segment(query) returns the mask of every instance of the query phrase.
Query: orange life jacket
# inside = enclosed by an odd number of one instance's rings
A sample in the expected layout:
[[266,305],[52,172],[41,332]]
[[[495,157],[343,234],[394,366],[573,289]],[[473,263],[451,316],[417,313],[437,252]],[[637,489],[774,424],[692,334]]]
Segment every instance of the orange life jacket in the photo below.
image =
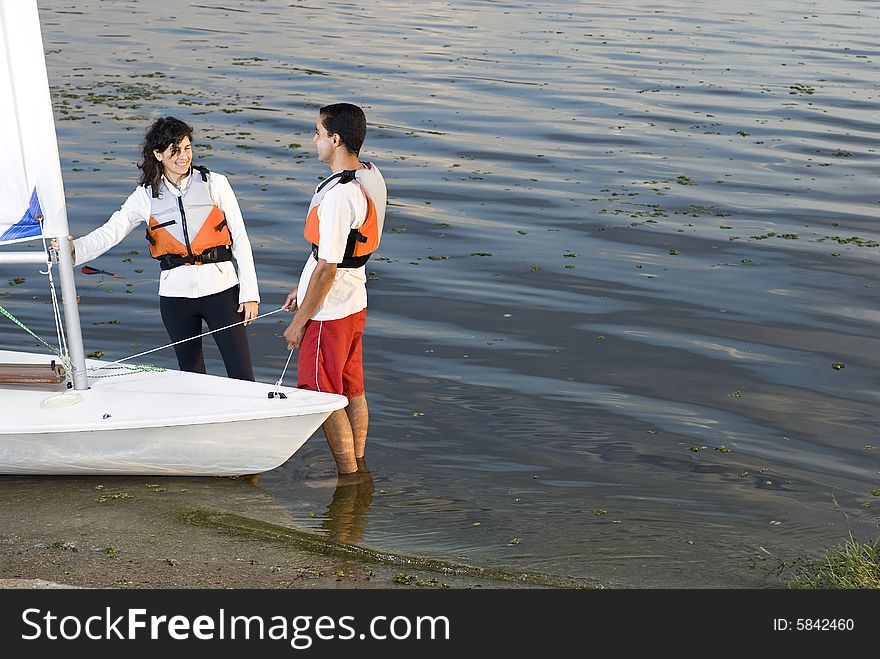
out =
[[[356,183],[366,198],[367,206],[366,218],[361,226],[350,230],[342,262],[336,266],[340,268],[354,268],[363,266],[378,247],[381,237],[375,204],[363,186],[357,179],[355,170],[344,170],[333,175],[326,179],[318,186],[311,202],[304,229],[304,238],[312,244],[312,252],[316,259],[320,242],[318,209],[325,194],[335,186],[352,182]],[[367,168],[372,167],[367,163]]]
[[151,214],[146,232],[152,257],[160,261],[161,268],[165,270],[184,265],[198,265],[232,260],[232,239],[224,213],[214,202],[210,192],[207,167],[193,167],[201,175],[196,177],[194,171],[192,180],[182,195],[178,196],[168,191],[156,198],[152,198]]

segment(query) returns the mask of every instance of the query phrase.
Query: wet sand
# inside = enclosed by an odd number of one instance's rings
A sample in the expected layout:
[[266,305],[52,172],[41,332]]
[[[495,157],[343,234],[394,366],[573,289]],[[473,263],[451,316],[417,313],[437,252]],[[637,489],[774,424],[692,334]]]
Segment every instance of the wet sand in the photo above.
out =
[[[116,478],[38,479],[4,479],[0,510],[5,525],[0,535],[0,588],[182,588],[186,589],[409,588],[474,588],[572,586],[577,584],[549,580],[545,583],[525,582],[515,574],[484,571],[476,567],[429,562],[390,553],[373,554],[357,546],[282,526],[291,515],[252,483],[238,479]],[[346,505],[343,497],[337,505]]]

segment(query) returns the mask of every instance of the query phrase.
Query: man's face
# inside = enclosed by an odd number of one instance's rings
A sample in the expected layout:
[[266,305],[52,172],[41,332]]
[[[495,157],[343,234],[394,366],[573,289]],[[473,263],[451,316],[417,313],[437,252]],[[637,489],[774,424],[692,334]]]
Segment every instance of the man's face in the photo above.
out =
[[318,158],[321,162],[330,163],[334,149],[334,143],[331,135],[328,134],[322,122],[322,119],[319,114],[316,124],[316,129],[313,138],[313,142],[316,146]]

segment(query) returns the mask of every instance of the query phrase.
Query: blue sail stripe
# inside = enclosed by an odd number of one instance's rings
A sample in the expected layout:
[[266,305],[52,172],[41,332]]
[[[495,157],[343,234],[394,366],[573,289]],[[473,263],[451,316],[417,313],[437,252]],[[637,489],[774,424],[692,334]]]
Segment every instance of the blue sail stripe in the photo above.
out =
[[39,200],[36,189],[34,187],[29,204],[22,217],[18,222],[12,225],[0,235],[0,243],[11,241],[20,240],[40,236],[42,232],[41,221],[43,217]]

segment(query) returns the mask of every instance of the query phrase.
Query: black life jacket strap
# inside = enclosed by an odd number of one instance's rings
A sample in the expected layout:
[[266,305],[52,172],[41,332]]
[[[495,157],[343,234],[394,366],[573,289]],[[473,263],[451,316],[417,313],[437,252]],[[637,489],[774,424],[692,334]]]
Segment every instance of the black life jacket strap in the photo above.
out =
[[223,245],[210,248],[204,251],[199,255],[185,256],[170,254],[158,257],[161,270],[168,270],[188,264],[204,264],[226,262],[232,260],[232,251],[230,246]]
[[[341,263],[337,264],[337,268],[357,268],[366,264],[370,258],[370,254],[359,256],[352,256],[357,243],[362,243],[367,242],[367,237],[360,233],[359,229],[352,229],[349,234],[347,241],[343,259]],[[318,261],[318,245],[312,244],[311,247],[313,257]]]
[[[352,229],[349,234],[347,240],[343,259],[341,263],[337,264],[337,268],[355,268],[363,266],[370,259],[370,254],[356,257],[353,254],[357,243],[366,243],[368,239],[357,229]],[[339,184],[343,184],[356,181],[356,170],[344,170],[334,174],[323,181],[316,190],[316,194],[320,191],[333,180],[339,179]],[[312,254],[317,261],[318,258],[318,246],[312,243]]]
[[334,180],[339,179],[339,183],[342,184],[348,183],[356,180],[356,170],[343,170],[332,175],[323,181],[317,188],[315,192],[316,194]]

